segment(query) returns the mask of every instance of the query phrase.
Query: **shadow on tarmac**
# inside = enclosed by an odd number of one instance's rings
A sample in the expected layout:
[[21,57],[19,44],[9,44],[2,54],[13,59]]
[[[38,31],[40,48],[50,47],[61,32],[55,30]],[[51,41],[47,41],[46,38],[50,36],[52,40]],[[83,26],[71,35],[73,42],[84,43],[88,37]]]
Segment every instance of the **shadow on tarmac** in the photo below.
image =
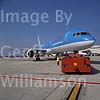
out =
[[91,75],[97,74],[100,73],[100,70],[97,69],[92,66],[92,70]]
[[91,64],[100,64],[100,61],[91,61]]

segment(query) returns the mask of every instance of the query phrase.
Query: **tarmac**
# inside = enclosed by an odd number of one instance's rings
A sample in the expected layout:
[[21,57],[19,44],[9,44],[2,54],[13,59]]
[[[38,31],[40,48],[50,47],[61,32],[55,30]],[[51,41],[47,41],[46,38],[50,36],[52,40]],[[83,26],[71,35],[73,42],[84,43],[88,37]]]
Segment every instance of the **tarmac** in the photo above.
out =
[[90,74],[65,74],[61,72],[61,63],[58,67],[56,64],[56,61],[54,60],[50,60],[44,61],[46,60],[38,61],[33,61],[33,59],[14,58],[0,58],[0,100],[100,100],[100,56],[94,56],[89,58],[91,58],[92,73]]

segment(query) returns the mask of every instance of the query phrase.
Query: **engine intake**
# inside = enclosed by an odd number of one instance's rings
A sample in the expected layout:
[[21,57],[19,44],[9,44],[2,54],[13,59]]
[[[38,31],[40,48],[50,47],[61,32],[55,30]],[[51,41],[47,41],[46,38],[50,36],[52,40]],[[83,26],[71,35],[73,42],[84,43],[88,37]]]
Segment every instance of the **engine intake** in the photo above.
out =
[[25,56],[28,57],[32,58],[34,55],[34,51],[31,49],[30,49],[26,51]]

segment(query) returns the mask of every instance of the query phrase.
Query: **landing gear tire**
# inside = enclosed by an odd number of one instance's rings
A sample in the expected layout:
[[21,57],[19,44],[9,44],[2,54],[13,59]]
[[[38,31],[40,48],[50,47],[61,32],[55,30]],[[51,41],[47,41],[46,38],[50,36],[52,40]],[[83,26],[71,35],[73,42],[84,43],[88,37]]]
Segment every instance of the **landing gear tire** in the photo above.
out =
[[36,58],[36,61],[40,61],[40,58]]

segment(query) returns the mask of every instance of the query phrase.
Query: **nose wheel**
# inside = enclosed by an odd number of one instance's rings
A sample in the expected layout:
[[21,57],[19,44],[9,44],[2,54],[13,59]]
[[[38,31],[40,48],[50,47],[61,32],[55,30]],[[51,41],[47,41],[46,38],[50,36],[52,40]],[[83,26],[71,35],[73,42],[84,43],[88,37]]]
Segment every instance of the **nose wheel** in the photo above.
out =
[[74,54],[78,54],[79,52],[78,51],[74,51]]
[[40,61],[40,58],[36,58],[36,61]]

